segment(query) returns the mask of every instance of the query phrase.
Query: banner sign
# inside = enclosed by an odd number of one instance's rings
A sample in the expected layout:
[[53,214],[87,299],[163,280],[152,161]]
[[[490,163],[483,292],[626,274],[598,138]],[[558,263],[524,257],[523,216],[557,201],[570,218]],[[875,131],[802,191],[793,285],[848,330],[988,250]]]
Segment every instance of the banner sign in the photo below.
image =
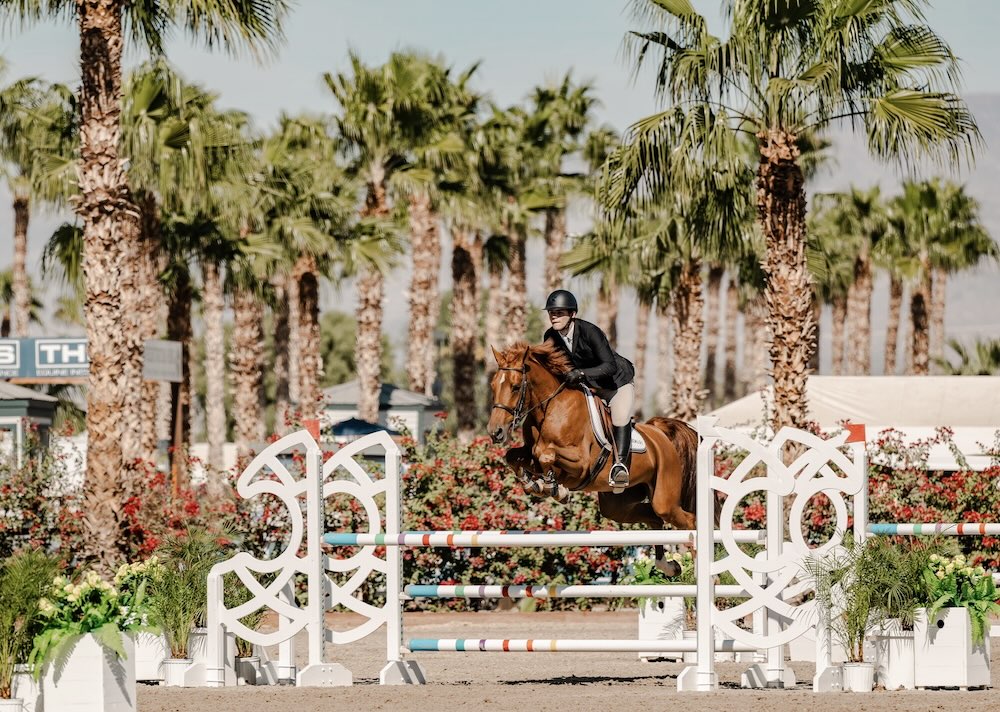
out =
[[[0,379],[27,380],[31,382],[57,382],[61,379],[85,379],[89,374],[89,358],[86,337],[0,339]],[[180,382],[182,378],[181,363],[181,343],[175,341],[151,340],[145,342],[144,359],[144,376],[145,380]]]
[[6,379],[17,378],[35,378],[86,377],[89,372],[89,362],[86,337],[71,338],[46,338],[0,339],[0,378]]

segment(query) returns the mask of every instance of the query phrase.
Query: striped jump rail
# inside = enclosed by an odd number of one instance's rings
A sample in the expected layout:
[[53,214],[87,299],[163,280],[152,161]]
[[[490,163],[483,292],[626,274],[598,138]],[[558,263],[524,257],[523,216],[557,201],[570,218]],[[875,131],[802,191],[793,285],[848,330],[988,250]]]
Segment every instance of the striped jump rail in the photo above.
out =
[[[679,545],[693,543],[696,532],[685,530],[599,531],[537,531],[496,530],[492,531],[445,531],[423,532],[412,531],[395,534],[379,533],[340,533],[330,532],[323,535],[323,543],[333,546],[393,546],[459,548],[488,547],[564,547],[589,546]],[[739,543],[763,543],[767,532],[760,530],[738,530],[733,532],[735,541]],[[715,531],[715,542],[721,542],[721,532]]]
[[964,522],[966,523],[884,523],[868,524],[867,531],[871,535],[894,536],[919,536],[923,535],[962,536],[1000,536],[1000,523]]
[[[697,652],[697,643],[696,639],[668,640],[622,640],[614,639],[602,640],[580,639],[411,639],[406,646],[410,652],[636,652]],[[757,648],[729,639],[714,641],[715,652],[754,652]]]
[[[656,585],[591,584],[581,585],[485,585],[474,584],[454,585],[431,585],[411,584],[404,587],[404,593],[411,598],[522,599],[583,598],[696,597],[696,586],[692,584]],[[748,596],[747,592],[739,585],[715,585],[716,596],[736,598]]]

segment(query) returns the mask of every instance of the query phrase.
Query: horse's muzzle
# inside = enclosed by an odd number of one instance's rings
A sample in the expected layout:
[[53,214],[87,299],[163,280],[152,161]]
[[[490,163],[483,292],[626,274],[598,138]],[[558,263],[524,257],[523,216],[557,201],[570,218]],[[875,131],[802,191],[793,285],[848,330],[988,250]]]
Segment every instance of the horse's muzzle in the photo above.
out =
[[501,444],[507,440],[509,432],[509,428],[506,426],[499,426],[489,433],[494,444]]

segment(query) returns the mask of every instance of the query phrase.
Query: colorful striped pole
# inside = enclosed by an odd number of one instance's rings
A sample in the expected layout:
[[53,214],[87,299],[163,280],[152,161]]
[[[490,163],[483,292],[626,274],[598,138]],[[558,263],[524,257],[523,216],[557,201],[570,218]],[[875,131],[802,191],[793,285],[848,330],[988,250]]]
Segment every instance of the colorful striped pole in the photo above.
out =
[[[666,640],[628,640],[610,639],[606,640],[566,639],[412,639],[406,644],[410,652],[697,652],[697,643],[696,639]],[[755,647],[729,639],[715,642],[714,650],[718,652],[748,652],[757,651]]]
[[[693,544],[695,531],[654,530],[628,531],[513,531],[505,531],[401,532],[397,534],[375,533],[326,533],[323,537],[324,543],[333,546],[369,546],[373,545],[423,547],[454,547],[459,548],[482,547],[553,547],[598,546],[672,545]],[[733,532],[735,541],[739,543],[762,543],[767,532],[761,530],[738,530]],[[715,541],[722,541],[721,532],[715,530]]]
[[[423,585],[411,584],[404,587],[404,593],[412,598],[494,598],[517,599],[529,598],[544,599],[556,598],[673,597],[693,597],[697,594],[695,584],[639,585],[500,585]],[[748,597],[747,592],[739,585],[717,585],[715,589],[718,596],[731,597]]]
[[954,536],[1000,536],[1000,523],[964,522],[966,523],[885,523],[869,524],[867,530],[870,534],[888,536],[912,536],[931,535]]

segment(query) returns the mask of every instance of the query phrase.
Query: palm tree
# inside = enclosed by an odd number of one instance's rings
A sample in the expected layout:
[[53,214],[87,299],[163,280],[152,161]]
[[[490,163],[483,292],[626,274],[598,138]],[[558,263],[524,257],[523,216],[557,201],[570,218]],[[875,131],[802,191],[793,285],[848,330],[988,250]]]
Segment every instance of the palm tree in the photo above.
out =
[[582,187],[581,175],[567,173],[565,163],[567,157],[581,150],[580,141],[590,120],[592,111],[598,103],[591,83],[575,84],[569,71],[558,83],[535,87],[530,97],[526,125],[526,139],[537,154],[533,189],[547,205],[544,209],[545,267],[544,276],[546,294],[562,286],[559,264],[566,235],[566,209],[569,196]]
[[440,202],[446,193],[457,188],[455,170],[466,157],[467,136],[474,124],[480,97],[467,87],[478,66],[474,64],[453,78],[452,69],[425,58],[413,58],[425,62],[426,79],[420,83],[422,109],[429,117],[429,125],[412,147],[412,163],[397,173],[397,183],[403,183],[407,195],[410,230],[410,248],[413,270],[409,294],[410,314],[407,343],[407,371],[410,388],[431,396],[436,375],[434,333],[440,302],[438,279],[441,263],[441,244],[438,232]]
[[937,365],[946,373],[950,375],[995,375],[1000,374],[1000,339],[986,340],[979,340],[971,348],[955,339],[950,339],[948,344],[957,360],[941,358],[937,359]]
[[124,160],[120,154],[122,86],[121,66],[126,27],[155,54],[162,52],[163,38],[174,28],[182,28],[211,47],[221,45],[229,49],[271,47],[281,32],[281,22],[287,8],[287,0],[265,3],[187,2],[103,0],[1,0],[0,11],[24,23],[46,17],[75,18],[79,29],[81,82],[79,96],[80,118],[80,199],[75,208],[83,224],[83,270],[87,293],[85,308],[91,369],[87,405],[88,453],[84,491],[87,553],[105,569],[112,569],[124,552],[121,533],[123,484],[119,474],[133,454],[123,442],[130,425],[127,415],[129,394],[139,391],[142,374],[129,364],[135,363],[134,351],[142,349],[130,323],[133,295],[133,258],[138,252],[129,194]]
[[950,160],[969,156],[980,134],[964,103],[953,93],[958,77],[957,61],[945,42],[922,23],[923,0],[883,0],[877,3],[848,3],[841,0],[762,2],[729,0],[724,4],[727,25],[723,40],[708,33],[706,21],[687,0],[634,0],[635,18],[647,26],[629,39],[638,67],[653,57],[654,47],[662,53],[655,75],[657,96],[672,103],[667,110],[639,121],[628,136],[631,147],[615,171],[611,204],[627,202],[638,189],[641,196],[658,196],[663,187],[688,178],[704,181],[704,174],[682,169],[689,162],[718,167],[732,160],[736,131],[757,137],[760,159],[756,173],[758,214],[766,245],[767,300],[771,335],[770,351],[775,393],[774,428],[807,423],[806,380],[815,331],[809,272],[806,263],[806,205],[798,136],[848,118],[865,128],[870,149],[878,158],[907,160],[940,147]]
[[[335,119],[344,151],[352,165],[352,170],[365,184],[365,198],[359,217],[374,223],[388,223],[390,218],[389,187],[395,173],[406,164],[415,145],[420,145],[433,125],[434,112],[428,110],[422,87],[430,76],[425,62],[409,54],[393,53],[384,65],[373,69],[363,64],[358,56],[351,53],[351,74],[324,74],[325,83],[342,109]],[[356,292],[358,296],[356,358],[360,393],[358,407],[359,418],[373,422],[377,421],[379,409],[381,346],[381,331],[383,316],[384,280],[382,271],[374,266],[363,266],[356,279]]]

